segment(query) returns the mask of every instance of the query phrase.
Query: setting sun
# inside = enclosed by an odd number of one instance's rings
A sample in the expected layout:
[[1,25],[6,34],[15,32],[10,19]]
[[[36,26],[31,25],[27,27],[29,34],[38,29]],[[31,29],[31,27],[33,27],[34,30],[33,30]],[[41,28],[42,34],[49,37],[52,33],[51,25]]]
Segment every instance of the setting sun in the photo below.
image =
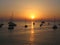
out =
[[30,13],[31,19],[34,19],[35,18],[35,14],[31,14]]
[[33,19],[36,17],[33,15],[30,17]]

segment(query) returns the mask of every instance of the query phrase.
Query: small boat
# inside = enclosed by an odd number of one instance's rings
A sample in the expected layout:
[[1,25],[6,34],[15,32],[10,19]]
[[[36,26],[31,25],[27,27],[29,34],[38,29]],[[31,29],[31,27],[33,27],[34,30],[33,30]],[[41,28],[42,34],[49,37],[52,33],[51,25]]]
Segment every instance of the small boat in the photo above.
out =
[[8,24],[10,25],[8,26],[16,26],[16,24],[10,21]]
[[54,24],[52,28],[55,29],[57,29],[58,28],[56,24],[55,23],[56,23],[55,19],[55,15],[54,17]]
[[8,21],[9,26],[16,26],[16,25],[13,21],[13,15],[14,17],[13,12],[11,16],[9,23]]
[[4,24],[0,24],[0,28],[2,28]]
[[8,23],[8,29],[15,29],[13,28],[17,25],[13,22],[13,13],[10,20]]
[[57,29],[58,28],[55,24],[53,27],[53,29]]
[[28,28],[28,25],[26,24],[27,20],[26,22],[26,16],[25,18],[25,23],[24,27],[27,28]]
[[45,23],[45,21],[40,22],[43,23]]
[[35,25],[34,21],[33,24],[34,25]]
[[40,27],[44,25],[42,24],[41,22]]
[[0,28],[2,28],[4,24],[3,25],[3,21],[4,20],[0,19]]
[[17,25],[15,23],[11,22],[9,22],[8,25],[8,29],[15,29],[13,28]]
[[23,26],[26,28],[29,26],[27,25]]

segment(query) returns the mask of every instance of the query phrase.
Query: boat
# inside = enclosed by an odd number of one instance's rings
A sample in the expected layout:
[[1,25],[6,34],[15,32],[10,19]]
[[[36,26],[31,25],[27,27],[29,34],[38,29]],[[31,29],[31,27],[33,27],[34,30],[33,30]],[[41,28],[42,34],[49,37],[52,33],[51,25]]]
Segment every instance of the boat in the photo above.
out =
[[42,21],[40,22],[44,24],[45,22],[46,21]]
[[54,29],[54,30],[58,28],[56,24],[55,25],[56,21],[55,23],[55,16],[54,19],[54,24],[52,28]]
[[33,24],[34,25],[35,25],[34,21]]
[[2,28],[4,24],[0,24],[0,28]]
[[41,27],[44,25],[41,23],[40,26]]
[[2,18],[0,21],[0,28],[2,28],[4,24],[3,23]]
[[45,21],[41,21],[40,27],[44,25],[43,24],[45,23]]
[[8,24],[10,25],[8,26],[15,26],[17,25],[13,22],[11,20]]
[[27,28],[28,26],[26,23],[24,27]]
[[13,28],[17,25],[13,22],[13,12],[10,20],[8,23],[8,29],[15,29]]
[[26,16],[25,19],[25,23],[24,27],[27,28],[28,26],[26,23]]
[[58,27],[55,25],[53,25],[53,29],[57,29]]

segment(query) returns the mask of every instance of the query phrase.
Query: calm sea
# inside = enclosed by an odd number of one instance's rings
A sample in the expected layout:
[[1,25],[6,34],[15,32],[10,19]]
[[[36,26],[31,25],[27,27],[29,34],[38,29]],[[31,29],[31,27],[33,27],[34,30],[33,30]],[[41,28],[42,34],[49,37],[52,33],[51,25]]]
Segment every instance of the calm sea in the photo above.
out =
[[[9,23],[5,22],[3,27],[1,28],[0,29],[0,45],[60,45],[60,26],[59,24],[58,26],[59,22],[56,22],[56,24],[58,27],[58,29],[54,30],[53,28],[52,30],[53,22],[49,22],[51,24],[48,24],[48,22],[45,22],[45,23],[41,28],[40,26],[41,22],[35,22],[35,25],[33,25],[33,22],[24,22],[20,21],[22,22],[14,22],[17,24],[16,28],[15,26],[13,30],[9,30],[8,28],[8,24]],[[26,23],[28,26],[27,28],[23,27],[25,26]]]

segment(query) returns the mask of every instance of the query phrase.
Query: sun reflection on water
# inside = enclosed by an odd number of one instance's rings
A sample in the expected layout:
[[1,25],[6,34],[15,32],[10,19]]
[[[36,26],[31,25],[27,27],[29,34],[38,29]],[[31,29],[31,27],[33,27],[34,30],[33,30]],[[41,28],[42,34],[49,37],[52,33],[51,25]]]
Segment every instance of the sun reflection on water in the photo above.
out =
[[34,28],[33,23],[32,21],[31,29],[31,33],[34,33]]
[[33,45],[34,39],[34,28],[33,23],[32,21],[31,30],[30,35],[30,39],[31,45]]

